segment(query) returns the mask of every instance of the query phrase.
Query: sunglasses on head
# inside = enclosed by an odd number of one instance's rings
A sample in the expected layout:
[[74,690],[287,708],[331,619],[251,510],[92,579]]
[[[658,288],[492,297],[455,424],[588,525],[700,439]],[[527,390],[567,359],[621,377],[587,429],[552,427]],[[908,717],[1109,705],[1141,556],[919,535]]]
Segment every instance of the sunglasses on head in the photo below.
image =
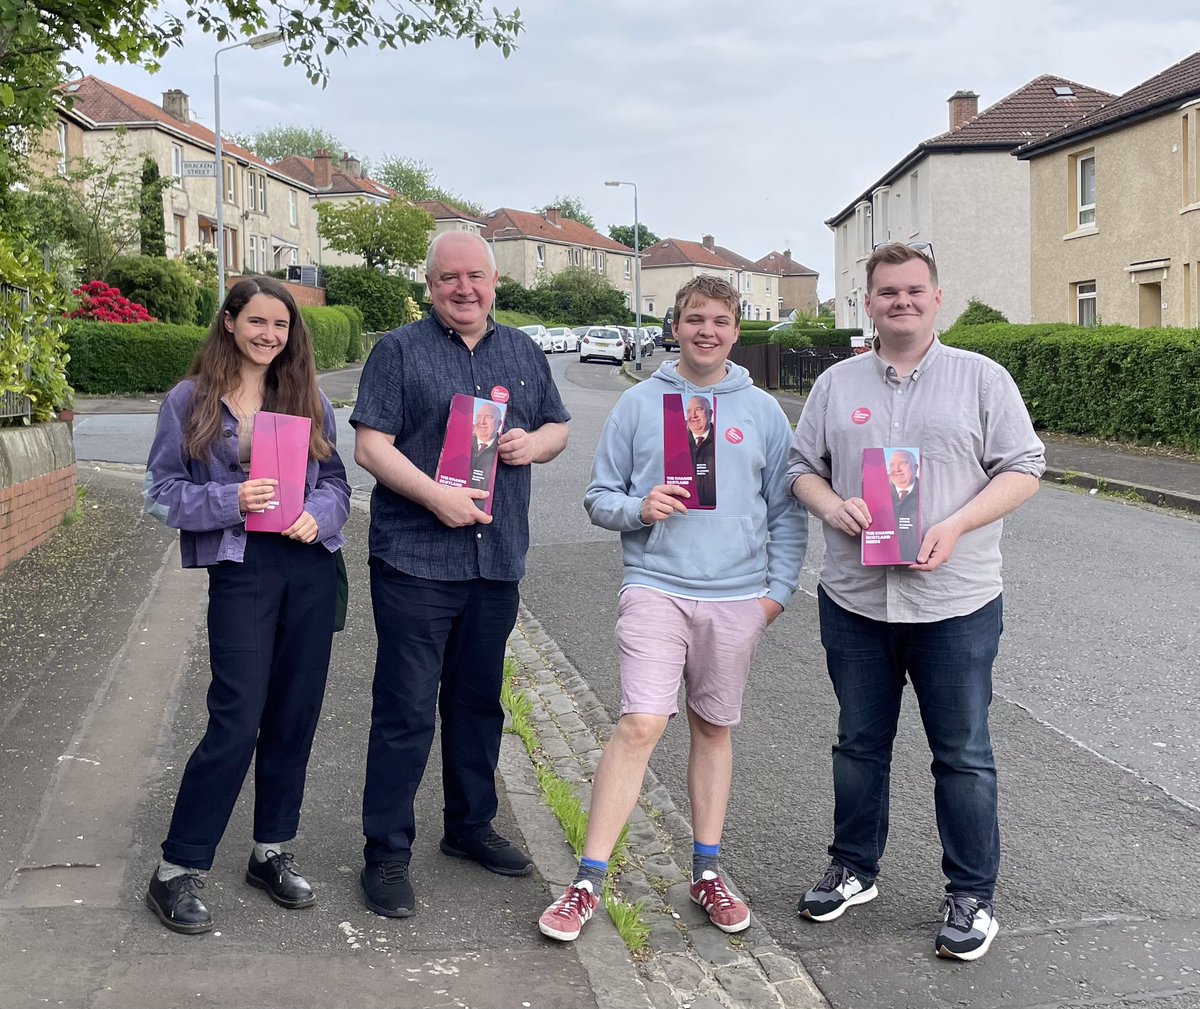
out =
[[906,243],[892,242],[878,243],[873,247],[873,251],[890,246],[902,246],[915,251],[931,262],[935,262],[933,247],[930,242],[912,242]]

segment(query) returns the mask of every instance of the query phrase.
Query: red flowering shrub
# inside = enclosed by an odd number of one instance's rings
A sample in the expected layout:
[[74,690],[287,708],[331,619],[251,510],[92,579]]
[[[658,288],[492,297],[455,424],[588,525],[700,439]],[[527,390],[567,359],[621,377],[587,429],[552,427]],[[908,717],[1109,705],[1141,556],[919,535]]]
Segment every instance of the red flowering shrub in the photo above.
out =
[[119,290],[99,280],[93,280],[81,286],[72,292],[81,302],[79,307],[68,314],[67,318],[116,323],[128,323],[153,322],[157,320],[148,313],[145,307],[121,295]]

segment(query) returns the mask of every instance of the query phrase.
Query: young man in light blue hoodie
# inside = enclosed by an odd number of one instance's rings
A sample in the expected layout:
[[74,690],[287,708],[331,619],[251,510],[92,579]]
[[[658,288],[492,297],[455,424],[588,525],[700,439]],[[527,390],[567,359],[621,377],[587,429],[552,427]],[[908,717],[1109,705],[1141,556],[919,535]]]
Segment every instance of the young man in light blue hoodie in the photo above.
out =
[[[624,572],[616,629],[622,696],[621,717],[599,763],[594,782],[587,837],[575,882],[541,915],[539,930],[554,939],[574,940],[596,907],[613,847],[637,801],[648,761],[670,718],[676,714],[680,681],[686,685],[690,746],[688,777],[694,841],[691,897],[723,932],[739,932],[750,925],[750,911],[722,879],[718,858],[732,775],[731,727],[740,721],[741,700],[756,647],[765,628],[781,614],[797,584],[807,540],[807,515],[791,495],[786,473],[791,430],[783,410],[771,395],[754,387],[747,370],[726,360],[740,333],[739,294],[721,278],[695,277],[678,291],[673,315],[680,356],[620,398],[602,432],[584,502],[593,524],[621,532]],[[696,476],[715,477],[715,507],[693,497],[664,448],[665,417],[697,410],[694,400],[711,401],[711,423],[702,436],[711,440],[711,465],[695,463]],[[690,431],[666,436],[668,443],[687,446],[704,425],[698,419]],[[684,447],[676,456],[690,460],[702,457]]]

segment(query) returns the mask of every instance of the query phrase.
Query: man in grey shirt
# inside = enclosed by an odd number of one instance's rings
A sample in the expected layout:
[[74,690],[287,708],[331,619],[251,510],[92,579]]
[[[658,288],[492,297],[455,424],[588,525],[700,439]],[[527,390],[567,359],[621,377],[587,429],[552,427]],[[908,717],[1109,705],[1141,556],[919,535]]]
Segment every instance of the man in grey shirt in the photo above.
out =
[[[816,922],[837,919],[848,907],[872,900],[888,829],[890,761],[906,675],[914,687],[933,758],[935,805],[947,883],[936,953],[972,961],[985,954],[998,929],[992,902],[999,861],[995,766],[988,729],[992,668],[1002,628],[1000,535],[1003,519],[1037,491],[1045,457],[1017,387],[1004,368],[987,358],[940,344],[933,329],[941,298],[933,256],[899,243],[877,248],[867,262],[867,308],[876,332],[873,351],[840,363],[820,376],[808,398],[791,446],[789,473],[794,495],[824,523],[825,551],[818,594],[822,642],[840,710],[837,742],[833,749],[834,827],[830,868],[799,903],[800,914]],[[863,448],[920,447],[923,535],[915,565],[863,567],[859,541],[873,519],[861,495]]]

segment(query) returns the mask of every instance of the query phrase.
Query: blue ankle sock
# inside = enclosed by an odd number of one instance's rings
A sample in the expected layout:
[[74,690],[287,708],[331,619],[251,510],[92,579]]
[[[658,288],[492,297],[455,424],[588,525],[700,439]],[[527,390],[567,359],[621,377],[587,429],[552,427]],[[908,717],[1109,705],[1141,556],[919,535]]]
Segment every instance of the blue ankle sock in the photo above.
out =
[[718,873],[718,867],[720,844],[708,845],[693,842],[693,861],[692,876],[693,882],[698,881],[706,870]]
[[582,857],[580,861],[575,880],[576,883],[586,880],[590,882],[594,893],[599,894],[601,890],[607,874],[608,862]]

